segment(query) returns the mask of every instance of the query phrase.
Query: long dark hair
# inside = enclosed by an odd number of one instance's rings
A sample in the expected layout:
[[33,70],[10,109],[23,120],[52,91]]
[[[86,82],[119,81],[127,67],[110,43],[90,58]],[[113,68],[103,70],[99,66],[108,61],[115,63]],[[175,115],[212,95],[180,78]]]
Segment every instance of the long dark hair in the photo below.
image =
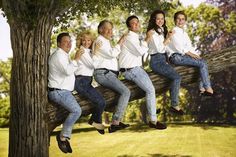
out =
[[162,33],[158,30],[162,29],[157,25],[156,24],[156,15],[159,14],[163,14],[164,18],[164,23],[162,27],[164,28],[164,37],[166,38],[168,31],[166,24],[165,15],[165,13],[161,10],[157,10],[153,11],[153,12],[150,17],[148,25],[147,32],[152,29],[153,29],[159,34],[160,34]]

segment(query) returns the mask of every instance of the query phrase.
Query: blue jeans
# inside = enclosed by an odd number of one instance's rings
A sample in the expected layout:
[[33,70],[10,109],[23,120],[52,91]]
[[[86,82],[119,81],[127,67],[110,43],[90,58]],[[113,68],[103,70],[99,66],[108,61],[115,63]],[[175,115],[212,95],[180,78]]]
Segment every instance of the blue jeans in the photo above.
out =
[[151,56],[150,66],[153,72],[157,74],[161,75],[171,80],[170,92],[171,102],[171,106],[176,107],[174,106],[178,106],[179,102],[179,94],[181,79],[181,77],[175,70],[171,65],[166,62],[166,54],[157,53],[157,54]]
[[200,75],[201,81],[199,86],[201,87],[202,85],[206,90],[206,88],[210,88],[211,87],[211,83],[209,79],[208,69],[207,62],[206,64],[205,60],[201,59],[195,59],[187,55],[183,55],[176,53],[174,54],[170,57],[170,60],[173,64],[183,66],[189,66],[198,67],[200,71]]
[[115,111],[112,117],[112,120],[115,120],[120,121],[122,118],[129,101],[130,95],[131,94],[129,89],[117,78],[117,75],[110,71],[106,70],[102,70],[96,69],[94,73],[95,80],[101,85],[110,89],[113,90],[119,94],[120,94],[118,101],[118,103],[116,107]]
[[135,67],[131,69],[126,71],[123,73],[126,79],[131,81],[135,82],[137,86],[141,88],[146,94],[146,101],[148,114],[150,118],[151,121],[157,121],[156,112],[156,102],[155,89],[147,73],[140,67]]
[[74,124],[79,118],[80,117],[82,112],[80,107],[75,98],[72,94],[71,91],[65,90],[53,90],[55,91],[50,91],[48,92],[48,96],[49,100],[54,102],[60,105],[65,108],[65,109],[69,111],[69,114],[63,124],[63,127],[61,132],[61,136],[71,138],[72,129]]
[[104,110],[106,104],[104,99],[102,95],[91,85],[92,81],[92,77],[88,76],[76,76],[75,85],[75,89],[78,93],[78,94],[83,96],[90,100],[91,101],[94,108],[93,107],[92,113],[91,120],[97,123],[102,123],[102,114]]

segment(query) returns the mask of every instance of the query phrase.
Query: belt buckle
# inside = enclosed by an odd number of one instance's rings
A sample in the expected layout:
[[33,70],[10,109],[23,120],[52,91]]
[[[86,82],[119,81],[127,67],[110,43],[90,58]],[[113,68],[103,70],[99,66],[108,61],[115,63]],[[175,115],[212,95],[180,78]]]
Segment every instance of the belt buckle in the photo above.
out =
[[120,70],[121,72],[125,72],[127,70],[125,68],[121,68]]

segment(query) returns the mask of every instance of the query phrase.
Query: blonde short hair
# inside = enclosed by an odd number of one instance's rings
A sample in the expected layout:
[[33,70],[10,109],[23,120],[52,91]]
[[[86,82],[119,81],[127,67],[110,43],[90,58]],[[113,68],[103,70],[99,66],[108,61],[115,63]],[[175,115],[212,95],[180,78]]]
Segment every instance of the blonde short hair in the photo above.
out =
[[82,39],[86,36],[88,36],[92,41],[92,43],[95,39],[95,34],[89,30],[85,30],[87,31],[84,31],[77,35],[76,41],[76,45],[78,49],[82,44]]

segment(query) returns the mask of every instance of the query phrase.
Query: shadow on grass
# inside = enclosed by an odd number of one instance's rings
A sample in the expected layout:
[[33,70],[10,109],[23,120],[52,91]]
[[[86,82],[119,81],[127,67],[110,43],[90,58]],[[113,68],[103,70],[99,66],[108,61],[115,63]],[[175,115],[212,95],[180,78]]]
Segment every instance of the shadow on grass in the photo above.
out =
[[138,123],[134,124],[127,128],[121,131],[126,132],[146,132],[152,130],[152,129],[148,127],[148,125],[141,123]]
[[[177,155],[171,155],[157,154],[148,154],[148,157],[192,157],[189,155],[181,155],[175,154]],[[116,157],[147,157],[147,156],[133,155],[120,155],[118,156]]]
[[219,130],[215,127],[231,128],[236,128],[236,125],[232,124],[226,124],[214,123],[210,124],[202,123],[169,123],[168,126],[171,127],[182,127],[189,126],[201,128],[204,130]]
[[[73,135],[75,133],[88,132],[92,131],[96,131],[93,127],[89,127],[87,128],[81,128],[73,129]],[[56,135],[61,131],[59,130],[57,131],[52,131],[54,132],[50,135]]]
[[[196,127],[201,128],[204,130],[219,130],[215,127],[232,128],[236,128],[236,126],[235,125],[219,124],[202,124],[184,123],[171,123],[167,124],[167,129],[170,128],[182,128],[188,126]],[[147,132],[151,130],[156,130],[152,128],[147,127],[149,126],[143,123],[136,123],[134,124],[133,124],[129,127],[125,129],[117,131],[118,132]],[[92,127],[87,127],[85,128],[79,128],[73,129],[73,133],[78,133],[85,132],[96,131],[96,129]],[[56,135],[61,131],[55,131],[50,135]],[[106,126],[105,131],[107,134],[108,127],[107,128]]]

